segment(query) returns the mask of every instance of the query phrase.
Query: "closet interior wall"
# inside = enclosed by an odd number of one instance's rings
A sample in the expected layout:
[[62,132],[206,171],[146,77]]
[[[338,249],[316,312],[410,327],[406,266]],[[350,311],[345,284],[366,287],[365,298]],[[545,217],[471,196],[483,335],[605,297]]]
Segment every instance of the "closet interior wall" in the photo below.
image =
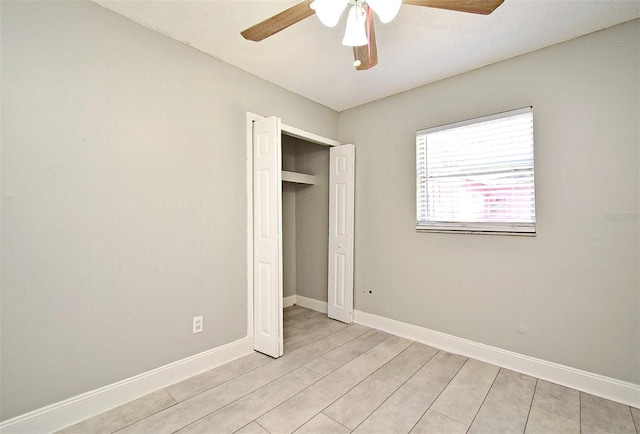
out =
[[312,175],[316,177],[315,185],[309,185],[284,182],[282,187],[283,277],[283,297],[296,295],[326,302],[328,283],[328,239],[329,217],[329,147],[315,144],[283,134],[282,139],[282,170]]

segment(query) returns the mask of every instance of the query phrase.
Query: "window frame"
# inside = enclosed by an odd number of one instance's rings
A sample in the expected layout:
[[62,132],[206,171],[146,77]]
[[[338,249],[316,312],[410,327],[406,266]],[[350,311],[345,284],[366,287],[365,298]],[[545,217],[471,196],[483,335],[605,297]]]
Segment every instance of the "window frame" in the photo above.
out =
[[420,164],[420,158],[424,159],[424,166],[425,173],[424,178],[428,184],[428,144],[424,144],[424,157],[419,157],[419,142],[421,136],[437,132],[519,115],[530,113],[533,129],[533,105],[521,108],[493,114],[419,130],[416,133],[416,213],[416,231],[430,233],[454,233],[525,236],[535,237],[537,234],[537,221],[535,183],[535,132],[532,131],[531,173],[533,188],[532,194],[533,212],[533,222],[472,222],[442,221],[420,222],[419,216],[420,208],[420,186],[421,178],[419,174]]

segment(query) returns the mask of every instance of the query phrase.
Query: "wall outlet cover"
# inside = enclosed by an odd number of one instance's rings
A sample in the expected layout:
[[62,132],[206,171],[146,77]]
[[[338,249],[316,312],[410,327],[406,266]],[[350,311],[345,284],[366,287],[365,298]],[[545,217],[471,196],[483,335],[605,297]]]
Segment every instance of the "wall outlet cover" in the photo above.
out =
[[196,316],[198,317],[193,317],[192,329],[194,334],[199,333],[203,331],[203,316]]

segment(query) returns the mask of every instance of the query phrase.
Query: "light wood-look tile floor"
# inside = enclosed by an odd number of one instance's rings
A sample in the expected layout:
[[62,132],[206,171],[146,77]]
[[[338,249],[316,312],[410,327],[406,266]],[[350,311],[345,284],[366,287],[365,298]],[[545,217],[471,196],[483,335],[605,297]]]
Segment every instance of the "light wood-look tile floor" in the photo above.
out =
[[168,387],[68,428],[64,433],[258,433],[602,433],[637,433],[640,426],[640,410],[482,362],[446,352],[357,324],[348,325],[331,320],[317,312],[295,306],[284,311],[285,355],[277,360],[255,353]]

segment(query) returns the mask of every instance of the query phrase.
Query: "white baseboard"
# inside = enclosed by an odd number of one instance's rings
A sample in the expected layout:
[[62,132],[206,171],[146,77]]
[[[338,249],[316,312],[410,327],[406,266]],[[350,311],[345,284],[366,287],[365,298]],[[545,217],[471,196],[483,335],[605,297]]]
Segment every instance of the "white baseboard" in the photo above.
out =
[[328,310],[328,304],[327,302],[314,299],[298,295],[295,295],[295,304],[299,306],[311,309],[326,314]]
[[640,385],[630,383],[593,373],[516,353],[406,323],[356,310],[354,310],[354,322],[435,347],[442,350],[472,358],[578,390],[638,408],[640,407]]
[[130,378],[118,382],[24,414],[0,423],[0,433],[48,433],[56,431],[165,387],[253,352],[253,342],[247,337],[236,341],[166,365]]
[[283,309],[291,306],[296,305],[314,310],[326,314],[328,310],[328,304],[327,302],[314,299],[294,294],[294,295],[283,297]]
[[285,308],[293,306],[295,303],[296,305],[296,296],[294,293],[294,295],[283,297],[283,308]]

